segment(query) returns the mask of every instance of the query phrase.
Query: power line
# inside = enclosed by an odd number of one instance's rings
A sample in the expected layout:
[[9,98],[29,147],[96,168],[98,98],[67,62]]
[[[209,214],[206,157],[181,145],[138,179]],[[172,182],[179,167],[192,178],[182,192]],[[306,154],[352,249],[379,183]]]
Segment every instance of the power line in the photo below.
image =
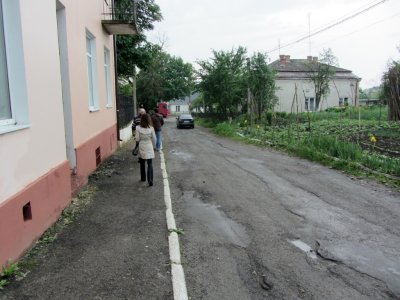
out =
[[[394,14],[383,18],[377,21],[372,23],[353,31],[334,38],[323,42],[316,45],[316,48],[320,47],[327,44],[337,40],[351,35],[357,33],[366,29],[374,26],[383,22],[385,22],[390,20],[393,18],[400,16],[400,12],[398,12]],[[295,55],[295,53],[292,54]]]
[[356,30],[340,36],[333,39],[329,40],[317,45],[318,47],[337,40],[341,38],[346,37],[361,31],[376,25],[378,24],[389,20],[400,15],[400,12],[397,13],[379,20],[375,22],[360,28]]
[[340,19],[332,24],[328,25],[325,26],[318,30],[292,42],[282,45],[281,44],[279,48],[275,48],[271,50],[267,51],[267,53],[270,53],[292,45],[300,42],[310,38],[311,37],[321,33],[330,29],[351,19],[370,10],[375,7],[389,0],[380,0],[380,1],[369,6],[363,9],[362,10],[352,14],[350,16]]

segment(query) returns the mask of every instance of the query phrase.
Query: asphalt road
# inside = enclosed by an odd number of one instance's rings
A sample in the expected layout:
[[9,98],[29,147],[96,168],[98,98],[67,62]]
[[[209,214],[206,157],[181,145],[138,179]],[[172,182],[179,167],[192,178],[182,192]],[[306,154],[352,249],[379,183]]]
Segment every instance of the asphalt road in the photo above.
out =
[[351,177],[339,171],[268,149],[229,140],[213,135],[205,128],[185,129],[176,129],[175,119],[170,117],[163,128],[164,148],[177,227],[182,228],[186,234],[180,236],[182,258],[188,291],[190,299],[400,299],[400,194],[383,185]]

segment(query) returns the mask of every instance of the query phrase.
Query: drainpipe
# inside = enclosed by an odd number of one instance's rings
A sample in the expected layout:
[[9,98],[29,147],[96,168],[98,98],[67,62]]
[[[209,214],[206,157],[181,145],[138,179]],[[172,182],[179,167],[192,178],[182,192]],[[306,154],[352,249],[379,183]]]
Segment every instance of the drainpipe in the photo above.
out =
[[114,65],[114,72],[115,86],[116,106],[116,110],[117,130],[117,141],[122,141],[120,137],[120,133],[119,126],[120,122],[119,117],[119,107],[118,94],[119,89],[118,84],[118,80],[117,61],[117,51],[116,42],[117,36],[115,35],[114,34],[113,39]]

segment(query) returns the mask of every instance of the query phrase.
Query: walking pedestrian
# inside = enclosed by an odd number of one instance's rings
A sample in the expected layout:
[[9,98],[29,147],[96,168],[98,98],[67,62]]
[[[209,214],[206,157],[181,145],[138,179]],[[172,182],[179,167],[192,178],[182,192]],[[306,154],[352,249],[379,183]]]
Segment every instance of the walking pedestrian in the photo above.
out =
[[163,127],[164,121],[162,115],[158,113],[158,108],[156,108],[155,107],[154,112],[151,113],[151,117],[153,124],[156,136],[156,151],[159,152],[161,148],[162,141],[161,130],[162,125]]
[[140,125],[136,127],[135,138],[138,143],[139,141],[139,157],[140,167],[141,181],[146,181],[146,167],[145,165],[147,161],[147,179],[149,186],[153,186],[153,170],[152,161],[155,156],[154,152],[154,148],[156,143],[156,137],[154,129],[152,125],[151,117],[147,114],[143,114],[141,118]]
[[140,125],[141,116],[145,114],[146,114],[146,110],[143,108],[139,108],[138,113],[138,115],[133,118],[132,127],[132,133],[134,136],[136,128],[136,127]]

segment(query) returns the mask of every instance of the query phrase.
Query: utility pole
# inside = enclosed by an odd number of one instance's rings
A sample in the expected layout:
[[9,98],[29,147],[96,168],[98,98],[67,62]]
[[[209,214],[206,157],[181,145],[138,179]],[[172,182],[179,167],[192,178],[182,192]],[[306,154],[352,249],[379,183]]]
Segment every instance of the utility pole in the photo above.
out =
[[137,116],[137,103],[136,86],[136,66],[134,63],[133,68],[133,77],[132,81],[133,91],[133,109],[134,117]]
[[250,58],[247,58],[247,63],[248,75],[248,79],[247,96],[247,114],[249,118],[251,115],[250,107],[251,105],[251,100],[250,83]]
[[313,55],[311,53],[311,37],[310,39],[311,33],[311,24],[310,24],[311,22],[310,17],[311,19],[311,14],[309,11],[308,16],[308,25],[309,33],[308,37],[309,41],[309,56]]

